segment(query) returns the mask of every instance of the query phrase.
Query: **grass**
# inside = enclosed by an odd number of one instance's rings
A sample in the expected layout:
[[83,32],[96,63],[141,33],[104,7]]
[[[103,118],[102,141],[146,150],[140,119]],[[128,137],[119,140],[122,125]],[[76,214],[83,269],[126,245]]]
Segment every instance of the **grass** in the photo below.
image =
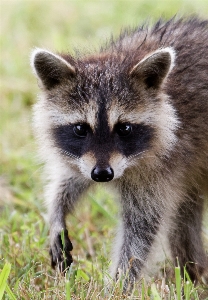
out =
[[[63,51],[71,51],[75,48],[88,49],[97,49],[100,42],[110,37],[112,31],[116,36],[122,27],[133,26],[141,23],[148,18],[152,22],[161,16],[168,18],[177,13],[184,14],[196,13],[205,18],[208,14],[207,0],[185,0],[155,1],[151,0],[131,1],[32,1],[1,1],[1,64],[0,69],[1,73],[0,130],[1,139],[0,154],[0,299],[50,299],[123,299],[121,290],[122,280],[113,285],[113,291],[106,296],[105,291],[104,277],[108,275],[107,271],[109,263],[110,242],[116,222],[117,209],[111,194],[99,189],[92,195],[87,195],[82,204],[68,220],[68,226],[74,247],[73,254],[75,262],[65,278],[50,268],[50,262],[48,252],[48,229],[45,222],[45,208],[43,202],[41,175],[42,166],[37,164],[36,155],[36,149],[31,130],[31,106],[35,101],[38,90],[36,82],[29,65],[29,54],[34,47],[41,47],[52,50]],[[176,275],[170,283],[164,274],[158,282],[153,279],[150,283],[141,280],[129,299],[181,299],[182,288],[184,292],[184,299],[205,299],[206,287],[194,287],[187,277],[182,279],[177,268]]]

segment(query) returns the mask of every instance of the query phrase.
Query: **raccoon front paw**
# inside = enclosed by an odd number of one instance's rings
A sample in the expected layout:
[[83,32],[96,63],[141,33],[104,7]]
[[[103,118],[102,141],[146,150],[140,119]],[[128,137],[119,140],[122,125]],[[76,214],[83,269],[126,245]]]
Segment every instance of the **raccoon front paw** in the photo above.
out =
[[71,265],[73,261],[72,256],[70,252],[71,251],[73,250],[73,247],[71,242],[68,236],[68,232],[66,228],[63,232],[63,237],[64,239],[62,244],[62,236],[61,238],[62,233],[59,233],[54,240],[52,245],[51,246],[49,253],[51,257],[51,265],[53,269],[57,266],[55,265],[57,265],[61,273],[65,272],[67,268]]

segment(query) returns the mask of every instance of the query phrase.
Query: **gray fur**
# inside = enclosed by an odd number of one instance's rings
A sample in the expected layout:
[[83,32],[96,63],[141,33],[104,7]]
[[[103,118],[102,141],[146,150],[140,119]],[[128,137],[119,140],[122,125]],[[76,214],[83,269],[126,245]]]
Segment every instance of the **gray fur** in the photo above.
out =
[[67,214],[72,212],[75,204],[87,189],[95,183],[91,178],[97,181],[107,181],[113,179],[110,184],[120,193],[121,221],[116,242],[112,271],[114,277],[120,272],[130,274],[124,286],[132,283],[142,275],[152,256],[157,239],[163,233],[167,238],[173,261],[178,257],[181,268],[186,264],[192,280],[198,280],[205,272],[208,265],[201,238],[201,223],[208,183],[208,22],[196,19],[182,20],[173,19],[165,23],[160,21],[152,28],[144,27],[123,33],[117,41],[112,41],[97,54],[74,58],[67,54],[58,55],[41,49],[35,50],[32,56],[32,66],[40,82],[42,95],[34,108],[34,124],[36,135],[40,145],[40,153],[45,164],[50,183],[46,186],[46,200],[49,208],[50,242],[53,267],[57,262],[62,269],[62,246],[59,239],[61,228],[65,229],[65,237],[67,246],[64,250],[68,251],[67,266],[72,260],[70,252],[72,248],[66,231],[65,218]]

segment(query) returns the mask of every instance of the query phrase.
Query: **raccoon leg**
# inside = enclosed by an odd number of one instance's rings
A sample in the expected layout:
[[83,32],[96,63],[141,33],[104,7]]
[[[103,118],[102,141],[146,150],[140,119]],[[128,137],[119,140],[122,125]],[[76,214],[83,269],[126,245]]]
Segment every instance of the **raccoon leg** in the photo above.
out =
[[73,260],[70,251],[72,251],[73,247],[68,235],[68,232],[66,228],[65,218],[68,213],[72,212],[74,205],[77,201],[86,188],[87,188],[85,183],[77,181],[76,179],[70,178],[70,179],[58,182],[56,184],[52,183],[48,188],[48,200],[47,200],[49,211],[50,237],[50,250],[49,252],[51,256],[51,265],[54,269],[57,264],[62,273],[66,268],[70,266]]
[[169,235],[172,254],[174,259],[178,258],[182,273],[185,265],[190,277],[192,281],[197,281],[208,267],[208,263],[205,252],[204,253],[201,232],[202,223],[203,203],[203,199],[199,197],[197,191],[192,191],[186,198],[185,200],[178,208],[177,214],[174,220],[170,236]]
[[159,227],[161,218],[161,210],[153,205],[154,201],[152,201],[151,206],[147,204],[147,205],[138,204],[145,201],[140,201],[132,197],[129,203],[129,200],[124,207],[122,215],[123,219],[119,229],[116,244],[113,260],[113,265],[111,270],[113,276],[118,276],[120,273],[124,275],[125,279],[124,284],[124,291],[128,290],[128,288],[132,289],[131,288],[135,281],[141,274],[141,270],[144,265],[152,246],[156,236],[158,232]]
[[49,253],[51,257],[51,265],[54,269],[57,263],[58,264],[60,272],[64,272],[65,269],[70,266],[73,261],[72,256],[70,252],[71,251],[73,250],[73,247],[71,242],[68,236],[68,232],[67,229],[63,229],[63,240],[60,232],[55,238],[54,237],[53,243],[51,246]]

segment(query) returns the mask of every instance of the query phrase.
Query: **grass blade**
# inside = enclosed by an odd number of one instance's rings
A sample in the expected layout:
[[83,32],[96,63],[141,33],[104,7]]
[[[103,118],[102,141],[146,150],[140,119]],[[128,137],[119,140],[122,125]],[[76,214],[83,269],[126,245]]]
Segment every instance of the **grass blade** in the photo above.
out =
[[67,279],[65,284],[66,294],[66,300],[71,300],[70,284],[70,283],[69,279],[68,281]]
[[6,285],[6,289],[5,289],[8,295],[11,300],[16,300],[17,299],[11,290],[8,285]]
[[145,283],[143,278],[142,283],[142,287],[141,296],[141,300],[144,300],[145,298]]
[[5,291],[7,284],[6,282],[10,273],[11,268],[11,264],[10,263],[6,263],[4,266],[4,267],[0,275],[0,300],[3,298],[3,295]]
[[178,266],[179,267],[175,267],[175,273],[176,287],[177,299],[180,300],[181,300],[181,280],[180,267]]
[[153,284],[151,286],[151,293],[153,297],[154,300],[161,300],[161,298],[156,288],[156,286],[157,285]]
[[89,195],[89,197],[93,204],[103,215],[104,216],[108,219],[109,219],[113,222],[111,223],[115,223],[115,217],[113,216],[101,205],[99,203],[92,195]]

